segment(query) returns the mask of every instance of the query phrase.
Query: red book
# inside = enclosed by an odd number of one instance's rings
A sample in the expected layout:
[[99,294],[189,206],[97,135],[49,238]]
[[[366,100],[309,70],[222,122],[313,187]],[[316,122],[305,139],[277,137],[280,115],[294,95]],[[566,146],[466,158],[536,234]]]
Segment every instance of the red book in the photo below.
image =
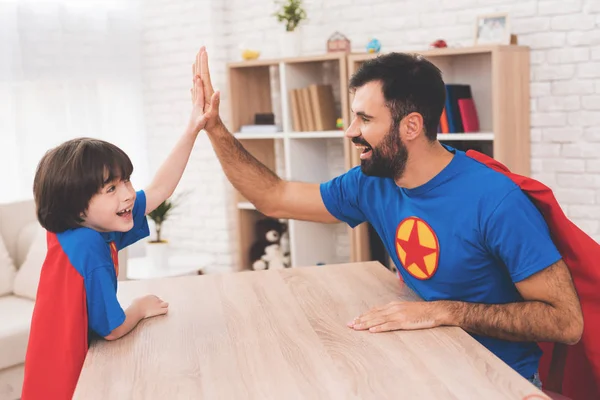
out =
[[463,127],[465,133],[470,132],[479,132],[479,123],[476,109],[475,104],[472,98],[461,98],[457,100],[460,113],[462,121]]

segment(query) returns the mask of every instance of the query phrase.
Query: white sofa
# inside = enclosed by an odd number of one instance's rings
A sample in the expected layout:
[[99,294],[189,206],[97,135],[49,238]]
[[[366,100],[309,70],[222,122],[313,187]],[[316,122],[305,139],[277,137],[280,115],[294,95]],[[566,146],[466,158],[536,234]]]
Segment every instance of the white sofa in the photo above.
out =
[[[0,400],[14,400],[20,397],[23,380],[24,362],[28,340],[30,325],[41,268],[46,252],[46,232],[39,224],[35,215],[35,207],[33,201],[24,201],[0,205],[0,395]],[[126,252],[122,251],[119,255],[120,273],[119,279],[125,279],[127,273]]]

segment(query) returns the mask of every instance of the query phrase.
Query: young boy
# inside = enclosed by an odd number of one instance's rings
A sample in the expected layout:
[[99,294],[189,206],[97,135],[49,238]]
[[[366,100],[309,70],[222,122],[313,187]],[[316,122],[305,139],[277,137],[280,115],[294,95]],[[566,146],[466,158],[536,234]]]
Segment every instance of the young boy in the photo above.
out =
[[47,152],[39,163],[34,182],[34,193],[38,220],[47,231],[48,250],[41,272],[25,363],[25,378],[22,393],[23,400],[36,399],[48,399],[59,400],[72,398],[87,351],[90,337],[98,336],[107,340],[115,340],[127,334],[143,319],[168,313],[168,304],[158,297],[150,295],[137,299],[124,311],[117,300],[118,251],[149,235],[146,216],[173,193],[181,177],[198,134],[204,127],[205,111],[210,112],[212,105],[205,101],[200,78],[196,76],[192,93],[193,107],[188,127],[146,190],[135,192],[129,179],[133,169],[130,159],[121,149],[104,141],[86,138],[71,140]]

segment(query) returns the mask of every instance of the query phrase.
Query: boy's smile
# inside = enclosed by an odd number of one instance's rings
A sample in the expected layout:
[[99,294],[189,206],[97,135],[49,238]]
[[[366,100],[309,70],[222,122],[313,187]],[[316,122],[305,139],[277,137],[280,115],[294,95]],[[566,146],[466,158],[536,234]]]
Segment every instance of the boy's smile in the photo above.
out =
[[134,224],[132,212],[136,197],[136,194],[129,180],[114,179],[114,180],[105,184],[98,193],[92,197],[85,213],[82,217],[84,221],[82,225],[100,232],[109,232],[113,231],[122,232],[126,232],[132,229]]
[[118,216],[123,218],[127,220],[132,218],[132,209],[133,205],[131,205],[131,206],[122,210],[118,212],[117,213]]

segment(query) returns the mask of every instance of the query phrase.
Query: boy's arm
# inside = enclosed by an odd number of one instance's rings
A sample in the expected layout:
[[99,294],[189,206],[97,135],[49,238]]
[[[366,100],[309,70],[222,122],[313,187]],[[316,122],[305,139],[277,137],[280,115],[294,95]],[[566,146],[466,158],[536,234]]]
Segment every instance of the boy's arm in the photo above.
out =
[[86,275],[86,297],[88,305],[88,325],[96,333],[107,340],[115,340],[129,333],[142,319],[164,314],[168,312],[168,304],[156,296],[150,295],[135,299],[125,312],[119,303],[114,284],[114,272],[109,265],[95,268]]
[[150,185],[145,189],[146,197],[146,204],[145,215],[157,208],[161,203],[172,195],[181,178],[186,166],[194,144],[199,131],[190,124],[171,152],[161,166]]
[[111,331],[110,335],[103,337],[109,341],[118,339],[131,331],[143,318],[138,306],[133,304],[125,310],[125,315],[126,317],[123,323],[119,326]]
[[[206,119],[204,111],[205,105],[203,88],[199,77],[193,79],[194,85],[191,91],[192,97],[192,109],[189,123],[182,136],[177,143],[159,169],[150,185],[145,189],[146,197],[146,204],[145,215],[157,208],[161,203],[172,195],[183,174],[198,134],[206,126]],[[200,62],[199,57],[194,65],[194,69],[199,69]]]
[[153,295],[149,295],[135,300],[133,302],[125,311],[125,321],[119,326],[111,331],[110,335],[103,337],[109,341],[118,339],[124,336],[134,329],[137,324],[143,319],[159,315],[166,314],[168,310],[168,303]]

